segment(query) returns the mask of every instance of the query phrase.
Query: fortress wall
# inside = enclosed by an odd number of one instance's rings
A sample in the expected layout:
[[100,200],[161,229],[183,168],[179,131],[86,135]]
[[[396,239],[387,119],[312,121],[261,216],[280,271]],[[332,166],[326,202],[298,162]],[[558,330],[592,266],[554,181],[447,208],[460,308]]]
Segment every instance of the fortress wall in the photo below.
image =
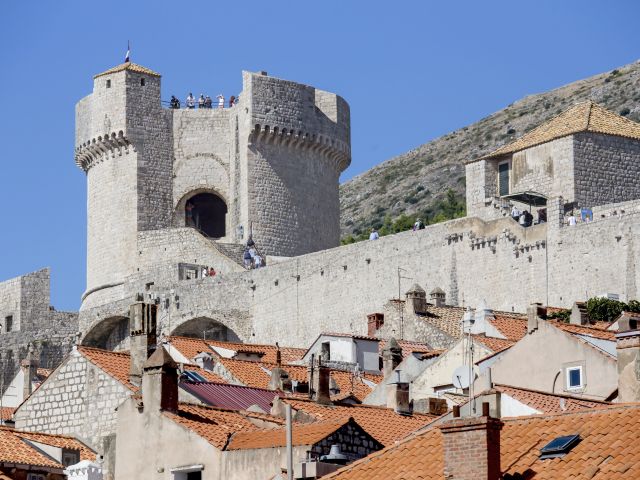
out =
[[466,182],[466,195],[467,215],[470,217],[478,217],[489,220],[503,215],[498,209],[487,208],[488,201],[497,195],[497,168],[493,161],[481,160],[475,162],[466,164],[465,168]]
[[138,201],[136,190],[137,178],[138,153],[129,148],[128,153],[94,164],[87,174],[87,291],[99,286],[120,281],[133,272],[135,257],[130,254],[136,251],[137,213]]
[[260,251],[275,255],[292,256],[333,247],[339,245],[339,220],[338,173],[335,167],[322,154],[309,150],[302,150],[281,145],[261,144],[253,145],[249,157],[249,170],[251,174],[249,189],[249,201],[250,215],[253,220],[253,229],[254,239]]
[[575,183],[576,199],[583,206],[594,206],[640,198],[640,141],[619,137],[588,132],[584,132],[574,135],[575,165]]
[[637,239],[640,232],[640,213],[636,210],[632,213],[614,217],[598,218],[592,223],[579,223],[575,227],[564,226],[550,235],[549,244],[549,259],[550,269],[549,273],[550,295],[550,305],[567,306],[577,300],[583,300],[606,293],[618,293],[623,301],[638,299],[640,280],[640,243]]
[[19,326],[21,322],[22,294],[22,277],[16,277],[2,282],[0,282],[0,325],[2,325],[2,332],[4,332],[4,324],[6,316],[12,316],[14,324],[15,325]]
[[[484,298],[493,309],[524,311],[531,301],[544,301],[546,297],[545,282],[545,250],[543,246],[523,247],[523,252],[514,253],[515,238],[509,239],[505,233],[492,240],[481,242],[477,236],[474,241],[468,235],[470,228],[475,222],[463,219],[432,226],[417,232],[408,232],[311,254],[286,261],[250,273],[255,282],[255,298],[252,305],[252,312],[256,341],[273,342],[286,335],[289,344],[305,344],[321,331],[349,331],[366,334],[366,314],[382,310],[387,301],[398,296],[398,267],[402,267],[401,297],[413,282],[422,285],[428,292],[438,285],[446,292],[448,304],[478,305]],[[463,232],[463,238],[446,238],[454,232]],[[513,232],[519,231],[520,226],[514,225]]]

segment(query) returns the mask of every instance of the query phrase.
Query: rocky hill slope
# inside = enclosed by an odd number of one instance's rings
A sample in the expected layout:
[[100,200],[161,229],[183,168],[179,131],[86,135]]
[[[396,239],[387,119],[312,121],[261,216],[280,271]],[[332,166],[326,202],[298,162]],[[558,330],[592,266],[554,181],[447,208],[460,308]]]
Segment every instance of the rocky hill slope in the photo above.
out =
[[580,101],[592,100],[612,111],[640,122],[640,61],[544,93],[528,96],[473,124],[445,135],[397,157],[393,158],[340,185],[341,227],[343,237],[363,237],[373,225],[378,229],[386,222],[387,228],[396,220],[396,230],[411,223],[414,217],[420,217],[428,223],[461,214],[465,190],[465,176],[464,161],[478,157],[516,139],[523,134]]

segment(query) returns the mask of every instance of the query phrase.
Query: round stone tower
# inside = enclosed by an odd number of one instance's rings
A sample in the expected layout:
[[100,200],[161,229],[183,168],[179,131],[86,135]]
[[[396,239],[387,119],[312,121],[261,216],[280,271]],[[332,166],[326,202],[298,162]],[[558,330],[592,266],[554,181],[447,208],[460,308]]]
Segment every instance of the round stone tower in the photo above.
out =
[[[234,260],[251,236],[261,254],[269,256],[293,256],[339,246],[339,176],[350,163],[350,124],[348,104],[339,96],[308,86],[258,73],[243,72],[243,87],[237,102],[220,108],[162,108],[159,74],[135,64],[125,63],[95,76],[92,93],[76,104],[76,162],[87,174],[87,286],[81,312],[100,307],[100,313],[87,321],[83,331],[91,330],[96,320],[110,316],[126,316],[124,304],[140,292],[127,290],[134,276],[149,274],[158,286],[155,270],[164,271],[163,285],[179,281],[177,264],[225,264],[216,255]],[[109,311],[109,305],[118,303],[119,310]],[[81,323],[90,317],[81,313]]]

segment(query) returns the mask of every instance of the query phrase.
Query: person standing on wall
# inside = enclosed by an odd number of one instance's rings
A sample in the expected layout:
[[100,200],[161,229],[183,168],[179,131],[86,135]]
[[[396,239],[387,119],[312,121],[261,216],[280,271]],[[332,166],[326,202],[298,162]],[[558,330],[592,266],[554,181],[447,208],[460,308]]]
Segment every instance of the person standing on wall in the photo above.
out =
[[190,92],[188,96],[187,95],[186,104],[187,108],[192,109],[196,108],[195,107],[195,99],[192,93]]
[[203,94],[201,93],[198,100],[198,108],[200,109],[205,108],[205,98]]
[[374,228],[372,228],[371,231],[369,238],[369,240],[375,240],[379,239],[379,235],[376,229]]
[[217,97],[218,101],[218,108],[224,108],[224,104],[225,100],[224,96],[221,94],[220,93]]

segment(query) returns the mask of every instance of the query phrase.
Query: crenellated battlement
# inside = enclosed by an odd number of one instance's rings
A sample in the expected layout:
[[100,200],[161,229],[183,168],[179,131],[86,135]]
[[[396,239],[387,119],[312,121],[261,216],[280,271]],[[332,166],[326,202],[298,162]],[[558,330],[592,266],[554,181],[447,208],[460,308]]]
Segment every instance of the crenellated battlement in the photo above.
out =
[[111,158],[128,154],[130,148],[135,149],[131,143],[125,136],[122,131],[119,131],[92,139],[75,148],[75,164],[85,172],[86,172],[95,164]]
[[350,144],[325,135],[294,130],[266,125],[256,124],[252,132],[251,137],[251,142],[263,142],[270,145],[275,145],[294,148],[304,149],[321,154],[333,162],[337,171],[341,172],[347,168],[350,163],[351,157]]

